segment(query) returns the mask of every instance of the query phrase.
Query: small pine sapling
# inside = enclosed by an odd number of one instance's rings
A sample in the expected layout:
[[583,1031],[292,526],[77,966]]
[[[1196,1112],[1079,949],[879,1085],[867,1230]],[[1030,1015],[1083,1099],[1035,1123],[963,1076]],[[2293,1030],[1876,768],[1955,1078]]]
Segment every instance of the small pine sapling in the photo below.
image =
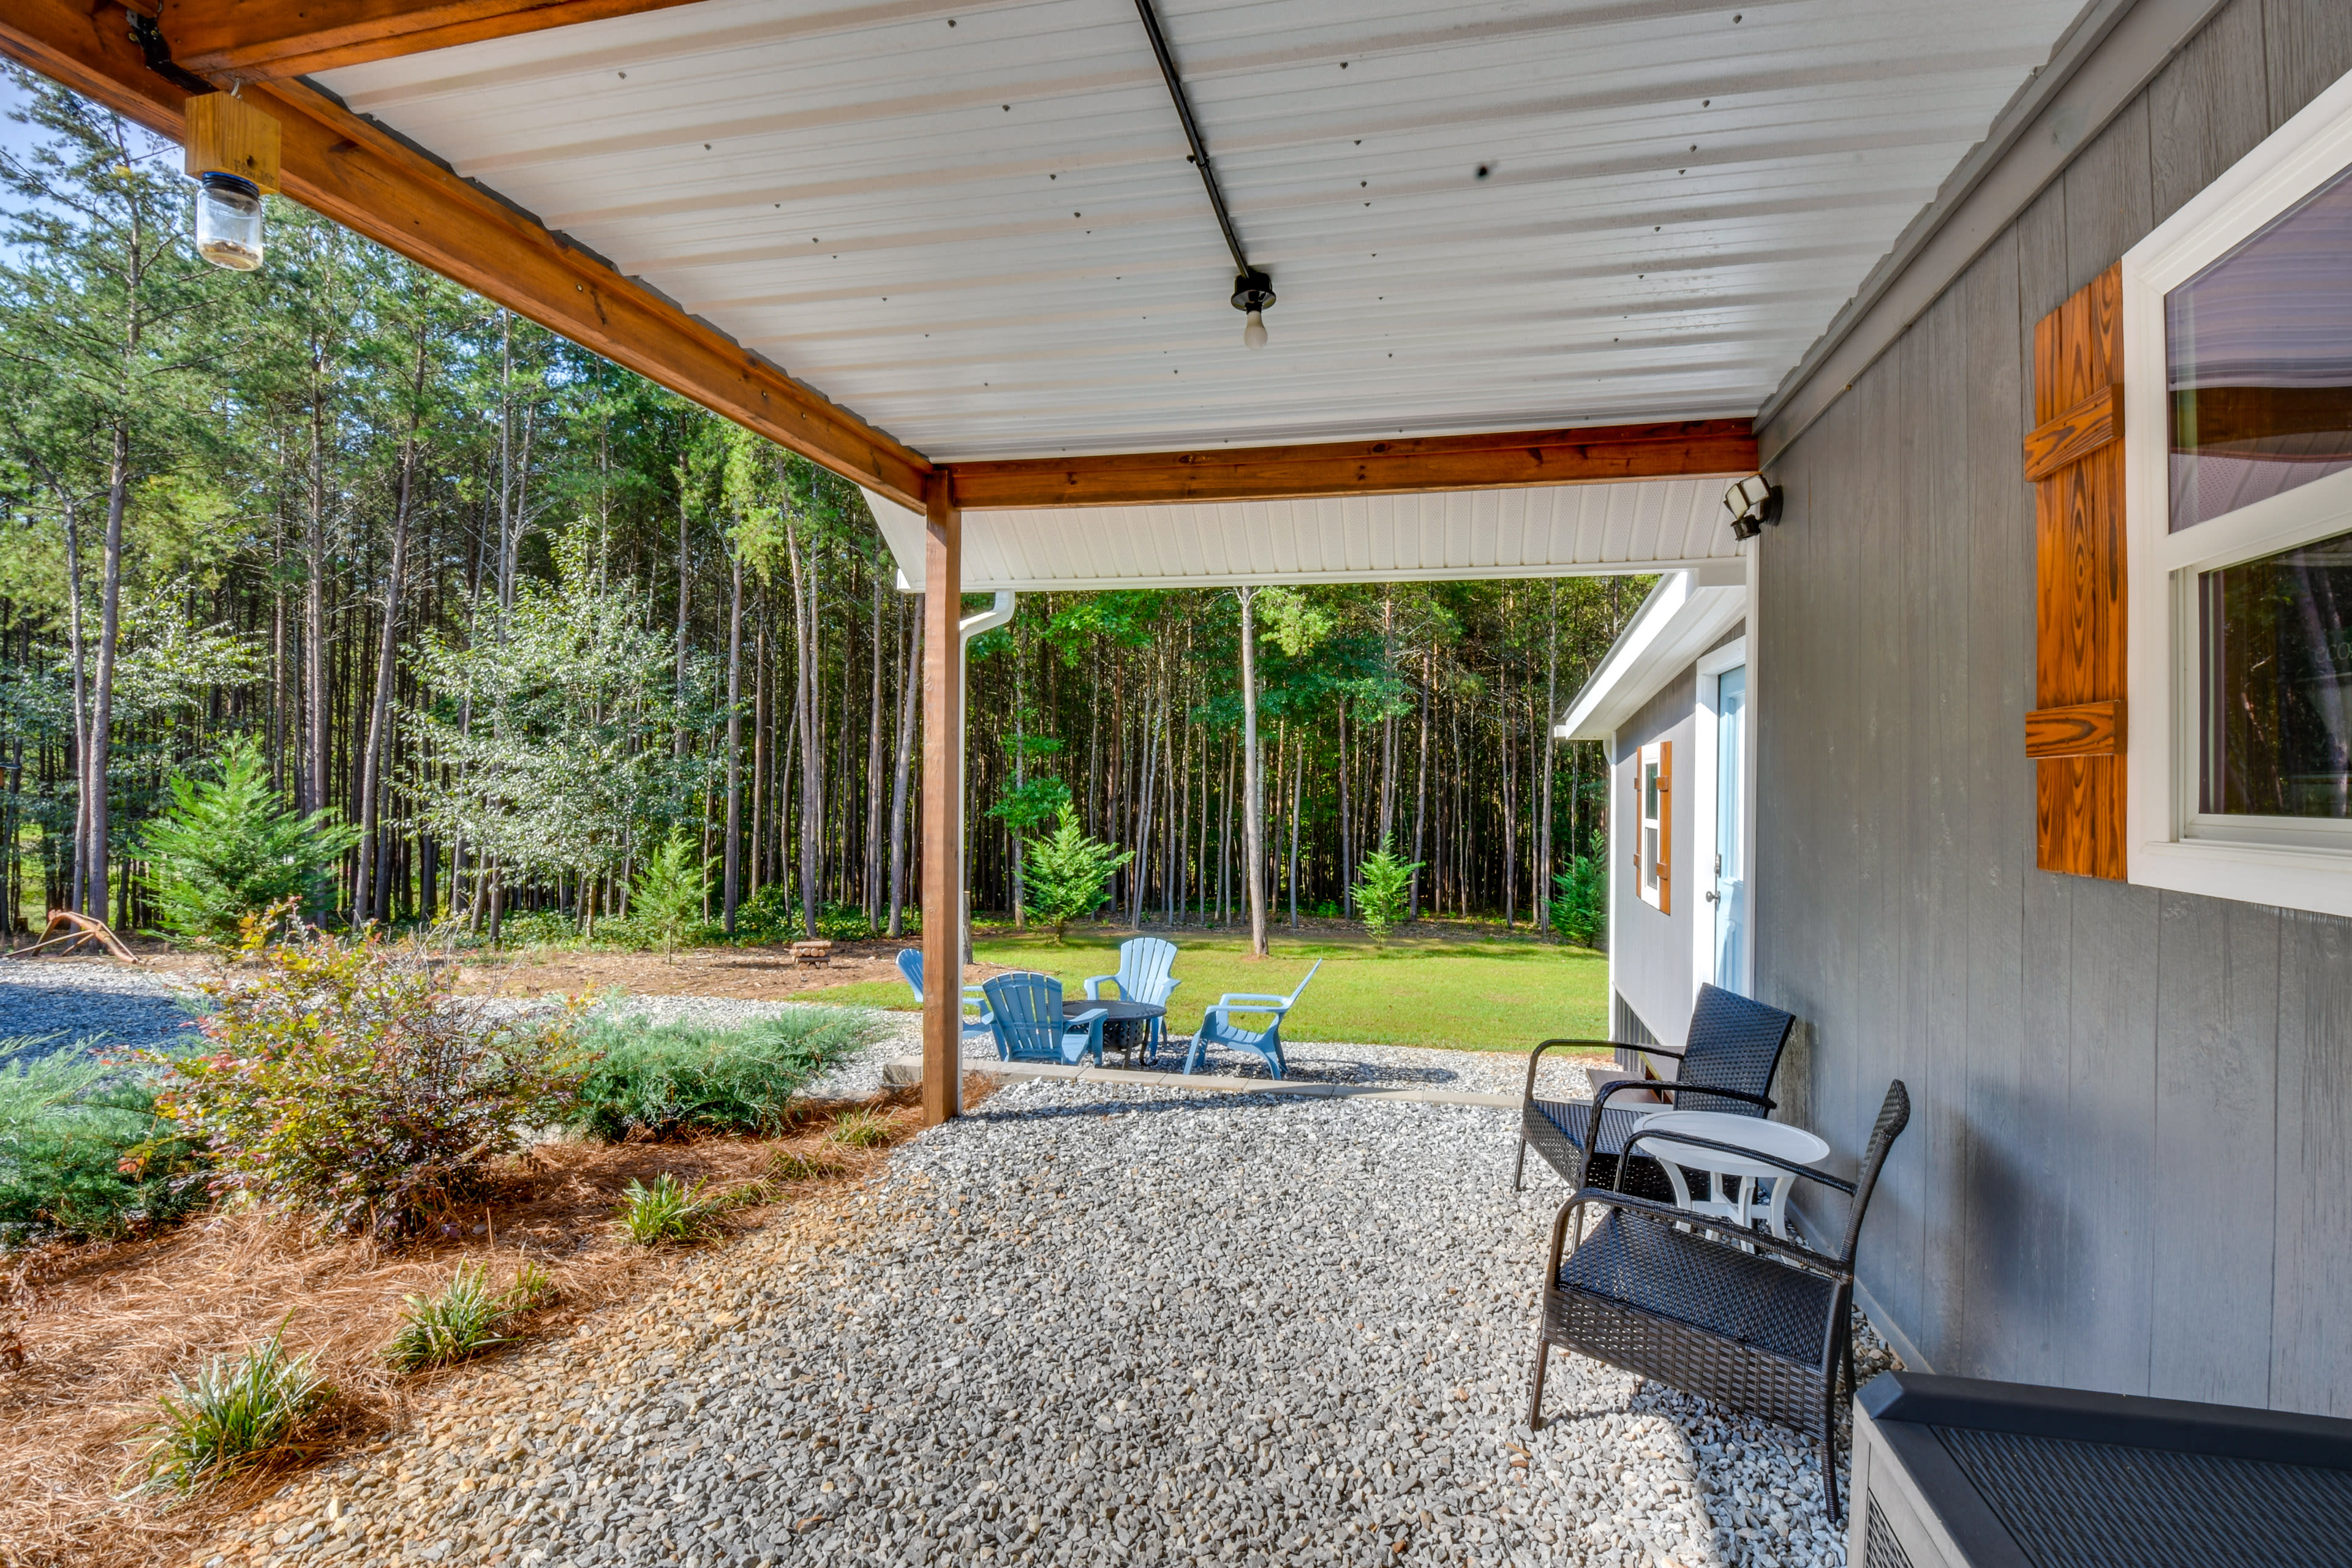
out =
[[698,921],[706,897],[707,875],[685,833],[674,830],[647,859],[631,893],[631,916],[661,937],[666,957],[674,962],[677,946],[683,934]]
[[1111,877],[1133,858],[1133,854],[1084,835],[1073,816],[1065,812],[1054,835],[1027,839],[1024,873],[1033,915],[1054,929],[1057,945],[1065,943],[1066,924],[1092,912],[1105,901]]
[[1384,838],[1379,849],[1360,863],[1353,891],[1363,922],[1377,944],[1384,945],[1388,933],[1404,919],[1413,876],[1423,863],[1402,861],[1391,850]]
[[360,841],[361,829],[337,824],[327,809],[302,816],[287,807],[269,786],[268,767],[257,742],[248,737],[231,742],[218,759],[218,782],[173,774],[167,781],[172,804],[142,835],[142,851],[153,867],[152,887],[158,922],[167,934],[184,943],[228,946],[237,940],[243,920],[290,898],[316,907],[343,855]]

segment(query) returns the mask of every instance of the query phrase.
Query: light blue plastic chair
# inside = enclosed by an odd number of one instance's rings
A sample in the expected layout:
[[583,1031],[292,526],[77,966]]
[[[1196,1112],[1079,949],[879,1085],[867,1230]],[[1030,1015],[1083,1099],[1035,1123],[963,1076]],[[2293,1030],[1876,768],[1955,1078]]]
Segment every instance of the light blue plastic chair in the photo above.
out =
[[[1160,938],[1139,937],[1122,942],[1118,973],[1089,977],[1084,982],[1087,999],[1101,999],[1103,984],[1115,984],[1119,999],[1165,1007],[1181,982],[1170,974],[1179,952],[1173,943]],[[1148,1037],[1147,1060],[1156,1062],[1158,1049],[1165,1038],[1164,1017],[1151,1020]]]
[[[980,984],[967,984],[962,987],[960,1038],[968,1043],[995,1043],[992,1021],[982,988]],[[909,985],[918,1006],[924,1003],[923,956],[919,948],[901,949],[897,956],[897,965]]]
[[[1289,995],[1264,994],[1225,994],[1208,1010],[1189,1050],[1182,1071],[1191,1075],[1202,1060],[1206,1045],[1224,1046],[1262,1060],[1275,1080],[1285,1078],[1285,1067],[1280,1030],[1284,1016],[1296,1005],[1322,963],[1319,958]],[[1233,1023],[1236,1014],[1248,1016],[1271,1015],[1272,1021],[1261,1031],[1248,1030]]]
[[1063,986],[1057,978],[1032,972],[1015,972],[991,978],[983,986],[992,1020],[994,1037],[1003,1060],[1052,1061],[1073,1065],[1090,1054],[1097,1068],[1103,1065],[1102,1036],[1106,1009],[1088,1009],[1065,1021],[1063,1015]]

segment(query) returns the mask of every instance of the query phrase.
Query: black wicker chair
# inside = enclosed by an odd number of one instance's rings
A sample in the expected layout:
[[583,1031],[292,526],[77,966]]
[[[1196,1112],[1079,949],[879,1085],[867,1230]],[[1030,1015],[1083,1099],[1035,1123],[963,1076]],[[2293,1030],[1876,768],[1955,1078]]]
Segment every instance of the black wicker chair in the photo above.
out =
[[[1832,1445],[1840,1368],[1853,1381],[1850,1310],[1857,1237],[1887,1151],[1908,1121],[1909,1102],[1904,1084],[1891,1083],[1853,1183],[1751,1151],[1740,1152],[1849,1194],[1852,1201],[1841,1249],[1834,1258],[1756,1231],[1720,1240],[1700,1220],[1675,1206],[1588,1186],[1563,1203],[1554,1224],[1534,1362],[1528,1424],[1539,1428],[1544,1374],[1550,1348],[1568,1349],[1814,1436],[1821,1446],[1829,1518],[1840,1518]],[[1605,1212],[1571,1253],[1562,1257],[1571,1216],[1590,1206]],[[1730,1146],[1676,1133],[1678,1142],[1718,1148]],[[1640,1132],[1631,1142],[1665,1134]]]
[[[1616,1167],[1623,1142],[1642,1115],[1658,1109],[1655,1105],[1610,1106],[1608,1100],[1646,1089],[1668,1097],[1677,1108],[1761,1116],[1774,1106],[1769,1092],[1794,1021],[1793,1016],[1707,984],[1700,987],[1684,1051],[1598,1040],[1551,1039],[1538,1045],[1529,1055],[1523,1093],[1521,1136],[1515,1173],[1515,1191],[1523,1187],[1525,1156],[1530,1146],[1572,1186],[1604,1186],[1664,1202],[1672,1200],[1672,1186],[1655,1161],[1642,1157],[1619,1181]],[[1609,1082],[1592,1101],[1539,1100],[1533,1091],[1540,1058],[1552,1047],[1601,1046],[1678,1059],[1682,1067],[1672,1082],[1630,1078]]]

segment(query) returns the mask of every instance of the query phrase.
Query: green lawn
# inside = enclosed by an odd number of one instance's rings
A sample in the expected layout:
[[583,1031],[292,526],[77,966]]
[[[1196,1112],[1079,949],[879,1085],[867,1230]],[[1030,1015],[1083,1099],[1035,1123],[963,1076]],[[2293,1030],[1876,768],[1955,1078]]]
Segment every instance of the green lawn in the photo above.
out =
[[[1183,983],[1171,1005],[1171,1027],[1180,1035],[1192,1032],[1204,1007],[1224,992],[1286,993],[1318,957],[1326,962],[1285,1026],[1285,1037],[1304,1041],[1414,1045],[1490,1050],[1522,1050],[1547,1037],[1606,1037],[1607,961],[1601,953],[1531,942],[1397,938],[1381,950],[1364,938],[1318,932],[1298,937],[1276,933],[1266,960],[1250,958],[1245,935],[1180,934],[1175,974]],[[1038,970],[1059,976],[1071,994],[1081,994],[1083,978],[1116,969],[1118,942],[1131,932],[1115,929],[1072,933],[1067,947],[1055,947],[1050,933],[980,932],[975,936],[975,958],[982,963]],[[802,999],[908,1009],[909,994],[902,985],[860,983],[801,994]]]

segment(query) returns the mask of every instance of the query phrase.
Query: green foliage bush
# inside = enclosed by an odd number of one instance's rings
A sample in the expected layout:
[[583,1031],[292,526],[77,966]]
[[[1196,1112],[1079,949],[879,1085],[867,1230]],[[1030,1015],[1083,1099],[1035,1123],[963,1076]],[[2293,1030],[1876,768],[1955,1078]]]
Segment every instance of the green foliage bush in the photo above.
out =
[[55,1043],[49,1039],[0,1039],[0,1250],[52,1239],[114,1238],[176,1220],[205,1199],[205,1182],[194,1143],[173,1132],[156,1114],[153,1085],[144,1073],[93,1059],[71,1047],[35,1059],[22,1053]]
[[401,1327],[382,1353],[395,1372],[413,1373],[460,1361],[507,1340],[513,1319],[545,1301],[554,1292],[546,1272],[536,1264],[523,1263],[507,1289],[492,1290],[487,1268],[463,1262],[443,1291],[430,1296],[408,1295],[404,1299]]
[[282,943],[267,940],[273,912],[246,921],[242,965],[202,984],[217,1009],[202,1022],[211,1048],[182,1057],[150,1057],[164,1073],[156,1110],[183,1134],[205,1142],[220,1184],[309,1212],[328,1230],[395,1237],[418,1230],[431,1212],[477,1191],[488,1162],[524,1144],[530,1129],[554,1122],[570,1107],[581,1076],[570,1015],[500,1017],[454,1001],[446,973],[374,936],[349,940],[296,925]]
[[679,942],[699,921],[708,887],[706,872],[683,830],[674,830],[645,862],[631,890],[628,919],[632,926],[653,935],[667,956],[673,956]]
[[655,1024],[641,1015],[603,1012],[589,1018],[580,1030],[581,1044],[594,1055],[564,1121],[572,1131],[609,1140],[661,1138],[720,1130],[771,1134],[783,1128],[792,1097],[811,1079],[880,1038],[885,1027],[877,1015],[858,1010],[801,1006],[730,1029],[677,1023]]
[[216,1354],[192,1382],[173,1377],[172,1392],[157,1398],[157,1413],[140,1429],[145,1450],[136,1466],[148,1487],[187,1492],[248,1469],[292,1442],[310,1417],[333,1399],[334,1388],[317,1371],[313,1357],[289,1357],[282,1346],[283,1323],[277,1334],[236,1357]]
[[663,1173],[650,1188],[634,1179],[624,1192],[624,1204],[616,1215],[625,1237],[635,1245],[649,1247],[667,1242],[691,1242],[709,1233],[730,1204],[725,1197],[706,1196],[703,1182],[688,1185],[671,1173]]
[[175,774],[167,781],[172,801],[163,816],[147,825],[141,849],[151,863],[159,923],[171,937],[190,943],[220,944],[236,941],[244,918],[289,899],[317,904],[339,860],[362,837],[359,828],[336,825],[328,810],[299,816],[285,806],[270,786],[268,767],[257,742],[248,737],[232,742],[220,755],[218,783]]
[[1067,923],[1094,912],[1104,902],[1111,877],[1133,858],[1133,851],[1120,850],[1082,833],[1074,816],[1065,814],[1055,834],[1026,840],[1024,873],[1031,918],[1053,927],[1057,945],[1065,942]]
[[1602,842],[1597,835],[1591,842],[1589,854],[1572,857],[1554,879],[1554,894],[1549,908],[1550,923],[1564,942],[1579,946],[1599,949],[1606,935],[1608,886]]
[[1356,905],[1367,929],[1378,943],[1384,943],[1388,932],[1403,921],[1408,906],[1412,879],[1422,863],[1402,861],[1384,840],[1380,848],[1360,864],[1354,891]]

